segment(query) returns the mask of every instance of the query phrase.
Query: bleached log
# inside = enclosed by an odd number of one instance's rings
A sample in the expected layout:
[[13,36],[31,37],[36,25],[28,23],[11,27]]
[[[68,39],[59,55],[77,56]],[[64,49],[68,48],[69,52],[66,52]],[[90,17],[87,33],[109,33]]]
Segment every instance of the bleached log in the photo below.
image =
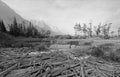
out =
[[15,65],[2,72],[0,73],[0,77],[3,77],[14,69],[18,66],[18,62],[19,63],[27,56],[29,52],[26,54],[15,63]]

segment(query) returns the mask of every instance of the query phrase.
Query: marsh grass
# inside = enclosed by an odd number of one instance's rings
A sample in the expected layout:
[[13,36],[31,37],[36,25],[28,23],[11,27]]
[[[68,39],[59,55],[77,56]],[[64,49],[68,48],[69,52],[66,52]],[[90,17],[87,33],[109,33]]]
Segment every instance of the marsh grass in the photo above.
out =
[[114,47],[115,45],[111,43],[107,44],[104,44],[97,47],[93,47],[91,48],[91,52],[89,52],[90,55],[100,58],[102,58],[107,61],[114,62],[120,62],[120,49],[114,49]]

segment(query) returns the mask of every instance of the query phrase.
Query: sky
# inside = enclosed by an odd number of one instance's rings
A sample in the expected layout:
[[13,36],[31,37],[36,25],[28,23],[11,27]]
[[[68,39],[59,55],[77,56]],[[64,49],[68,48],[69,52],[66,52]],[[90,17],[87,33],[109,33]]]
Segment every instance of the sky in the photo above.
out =
[[38,21],[42,20],[49,24],[53,25],[59,28],[60,31],[63,32],[71,34],[74,34],[74,28],[73,28],[76,23],[80,23],[82,24],[84,23],[89,24],[87,23],[92,22],[94,26],[99,24],[101,21],[104,25],[104,23],[113,23],[112,27],[115,29],[116,28],[120,25],[120,6],[120,0],[1,0],[3,1],[16,11],[19,14],[26,19],[31,20],[38,20]]

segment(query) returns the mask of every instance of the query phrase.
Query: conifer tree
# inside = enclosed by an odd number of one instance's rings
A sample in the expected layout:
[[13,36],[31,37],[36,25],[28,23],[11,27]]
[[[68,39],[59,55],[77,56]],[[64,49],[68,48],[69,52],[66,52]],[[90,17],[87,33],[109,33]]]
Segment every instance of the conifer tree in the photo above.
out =
[[2,19],[0,22],[0,31],[3,32],[7,32],[5,25]]

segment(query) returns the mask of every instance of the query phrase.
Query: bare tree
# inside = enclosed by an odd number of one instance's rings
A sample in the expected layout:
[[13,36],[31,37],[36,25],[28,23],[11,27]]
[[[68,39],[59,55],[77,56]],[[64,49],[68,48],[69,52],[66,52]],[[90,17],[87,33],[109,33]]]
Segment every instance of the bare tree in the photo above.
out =
[[111,26],[112,23],[108,23],[110,24],[106,24],[102,26],[102,31],[105,39],[108,39],[109,37],[110,30]]
[[75,34],[76,36],[78,31],[79,33],[82,29],[81,25],[79,24],[81,23],[77,24],[74,26]]
[[83,29],[84,35],[86,37],[88,32],[87,27],[87,26],[84,22],[83,26],[82,31]]
[[90,27],[87,28],[88,36],[91,37],[92,37],[92,23],[89,23]]
[[111,37],[113,37],[115,32],[113,31],[109,32],[111,33]]
[[95,31],[97,37],[99,37],[101,32],[101,22],[99,25],[94,27]]
[[90,37],[92,37],[92,23],[88,23],[90,24]]
[[120,37],[120,26],[118,29],[118,37]]

